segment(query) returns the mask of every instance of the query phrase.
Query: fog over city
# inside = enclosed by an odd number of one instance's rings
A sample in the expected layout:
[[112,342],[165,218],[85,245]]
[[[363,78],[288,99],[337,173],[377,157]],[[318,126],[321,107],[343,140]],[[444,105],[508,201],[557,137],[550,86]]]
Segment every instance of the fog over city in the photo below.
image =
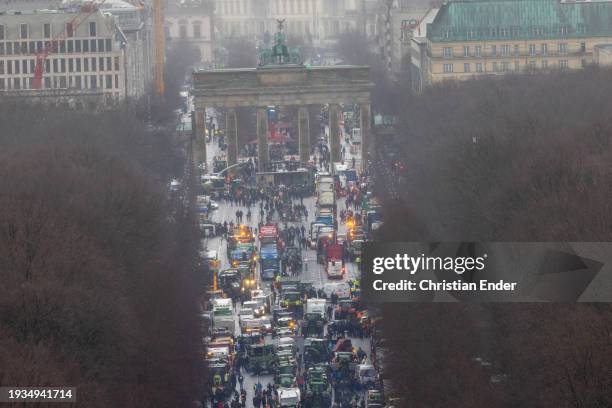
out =
[[60,404],[79,407],[302,408],[540,407],[595,408],[612,406],[612,308],[608,302],[612,287],[612,171],[612,0],[529,0],[0,0],[0,399],[0,407],[45,407]]

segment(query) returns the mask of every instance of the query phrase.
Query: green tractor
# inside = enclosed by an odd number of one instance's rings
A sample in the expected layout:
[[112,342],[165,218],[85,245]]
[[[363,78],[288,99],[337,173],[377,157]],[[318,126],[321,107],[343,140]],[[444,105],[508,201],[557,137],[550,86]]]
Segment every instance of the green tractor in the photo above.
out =
[[232,393],[233,388],[230,381],[231,379],[231,370],[229,364],[217,362],[218,363],[211,363],[208,367],[213,379],[212,384],[212,394],[219,398],[225,398],[229,397]]
[[304,341],[304,363],[305,367],[307,367],[318,364],[324,364],[329,361],[330,353],[328,345],[328,341],[326,339],[312,338],[306,338]]
[[304,315],[304,319],[302,323],[302,329],[301,327],[303,337],[323,337],[324,332],[324,328],[325,322],[322,316],[318,313],[307,313]]
[[306,384],[306,391],[304,401],[305,408],[323,408],[331,406],[331,401],[332,391],[330,383],[327,376],[327,368],[325,364],[321,364],[313,367],[308,370],[308,381]]
[[259,374],[263,372],[271,373],[275,371],[276,362],[274,350],[274,346],[271,344],[253,344],[247,346],[246,353],[246,363],[245,367],[247,371],[255,374]]

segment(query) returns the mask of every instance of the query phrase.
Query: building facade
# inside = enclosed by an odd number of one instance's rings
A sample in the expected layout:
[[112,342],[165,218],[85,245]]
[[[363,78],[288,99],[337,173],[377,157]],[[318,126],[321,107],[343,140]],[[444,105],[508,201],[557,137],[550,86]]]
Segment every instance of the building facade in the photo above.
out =
[[419,51],[419,58],[412,58],[413,68],[423,86],[446,80],[466,79],[483,75],[498,75],[536,69],[542,70],[555,69],[578,69],[595,62],[594,51],[599,45],[612,43],[612,1],[588,1],[575,2],[555,0],[476,0],[472,1],[455,1],[442,5],[430,24],[426,26],[426,36],[413,39],[412,49]]
[[[148,56],[142,44],[142,22],[134,24],[133,30],[122,31],[116,14],[102,10],[97,10],[90,14],[79,6],[71,6],[65,9],[45,10],[30,10],[23,8],[18,11],[0,11],[0,92],[17,93],[30,96],[40,95],[77,97],[82,96],[96,96],[107,101],[119,100],[128,97],[141,97],[147,89]],[[38,55],[42,54],[46,44],[52,49],[44,61],[41,89],[34,89],[34,78]],[[137,10],[129,10],[136,13],[135,21],[139,18]],[[124,20],[123,25],[128,28]],[[50,46],[55,42],[55,47]]]
[[326,47],[334,43],[340,33],[351,31],[366,32],[366,0],[215,0],[215,32],[218,39],[246,37],[257,40],[261,39],[266,32],[273,33],[276,28],[276,20],[285,20],[284,27],[287,34],[291,36],[300,36],[317,47]]
[[170,47],[173,42],[182,41],[187,41],[199,48],[201,64],[206,65],[213,60],[213,46],[214,42],[213,23],[213,17],[214,5],[212,0],[205,0],[181,1],[171,0],[166,3],[166,7],[164,19],[166,42]]

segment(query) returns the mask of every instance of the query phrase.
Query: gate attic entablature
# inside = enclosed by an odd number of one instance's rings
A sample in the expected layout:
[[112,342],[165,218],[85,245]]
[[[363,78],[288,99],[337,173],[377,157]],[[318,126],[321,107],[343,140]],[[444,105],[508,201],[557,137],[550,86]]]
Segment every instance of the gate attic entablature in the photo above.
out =
[[284,106],[337,103],[370,103],[370,91],[374,85],[369,79],[369,67],[353,66],[308,67],[299,65],[281,65],[242,69],[228,69],[194,72],[193,77],[194,83],[193,92],[196,108],[201,109],[208,107],[228,108],[243,107],[260,107],[273,105]]

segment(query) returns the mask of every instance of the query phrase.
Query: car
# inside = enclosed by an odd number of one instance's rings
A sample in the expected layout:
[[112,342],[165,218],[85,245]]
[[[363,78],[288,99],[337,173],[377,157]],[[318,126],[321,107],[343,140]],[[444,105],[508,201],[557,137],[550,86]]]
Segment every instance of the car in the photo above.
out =
[[171,192],[176,192],[180,189],[181,185],[182,185],[180,181],[176,179],[174,179],[170,182],[170,186],[169,188]]
[[255,318],[253,310],[249,308],[242,308],[239,313],[239,323],[242,327],[242,322],[246,320],[251,320]]
[[275,333],[277,337],[284,337],[293,336],[294,334],[292,329],[284,327],[280,328],[275,329]]
[[268,317],[262,317],[258,320],[260,320],[262,328],[262,331],[267,334],[272,334],[274,330],[273,330],[272,326],[271,321]]

